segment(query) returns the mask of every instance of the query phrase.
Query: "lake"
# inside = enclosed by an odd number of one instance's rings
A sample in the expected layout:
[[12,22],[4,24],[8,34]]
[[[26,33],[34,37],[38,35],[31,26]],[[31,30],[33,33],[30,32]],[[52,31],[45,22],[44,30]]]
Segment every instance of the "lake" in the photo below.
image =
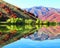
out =
[[24,26],[20,25],[0,25],[0,37],[1,35],[0,39],[0,43],[1,45],[0,46],[3,48],[60,48],[60,26],[59,25],[53,26],[39,25],[22,25]]

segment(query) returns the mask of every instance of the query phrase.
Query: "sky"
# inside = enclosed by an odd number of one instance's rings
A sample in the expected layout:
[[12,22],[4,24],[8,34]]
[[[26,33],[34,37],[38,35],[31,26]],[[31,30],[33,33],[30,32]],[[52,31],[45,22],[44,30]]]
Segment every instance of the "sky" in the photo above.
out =
[[50,7],[56,8],[60,8],[60,0],[4,0],[7,2],[14,5],[19,7],[22,8],[30,8],[35,6],[39,6]]

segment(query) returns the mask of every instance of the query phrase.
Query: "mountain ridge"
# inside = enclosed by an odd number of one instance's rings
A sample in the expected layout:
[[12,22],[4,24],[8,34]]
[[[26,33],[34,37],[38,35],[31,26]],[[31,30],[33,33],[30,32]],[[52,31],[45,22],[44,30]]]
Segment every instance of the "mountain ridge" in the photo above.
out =
[[[32,13],[33,14],[43,21],[47,20],[50,21],[51,19],[52,23],[53,21],[60,22],[59,17],[60,19],[60,9],[52,8],[45,7],[39,6],[41,7],[34,7],[26,9],[26,11]],[[50,18],[50,20],[48,19]],[[50,16],[51,16],[52,17],[50,17]],[[55,17],[55,18],[54,19],[54,17]],[[53,18],[53,19],[52,20],[52,18]],[[57,19],[58,19],[58,20],[57,21]]]

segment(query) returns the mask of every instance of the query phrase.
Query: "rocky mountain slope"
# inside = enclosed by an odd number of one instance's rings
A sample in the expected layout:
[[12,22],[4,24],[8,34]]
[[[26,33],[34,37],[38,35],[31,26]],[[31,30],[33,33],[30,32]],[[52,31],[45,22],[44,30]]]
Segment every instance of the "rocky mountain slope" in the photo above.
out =
[[[33,15],[30,15],[29,13],[26,13],[21,9],[8,3],[7,3],[6,2],[2,0],[0,1],[0,22],[7,22],[8,19],[11,19],[11,22],[14,21],[14,19],[17,20],[17,18],[20,18],[19,22],[22,19],[22,20],[25,20],[25,19],[28,20],[28,19],[31,19],[31,20],[36,20],[36,18],[35,17],[33,17]],[[12,18],[13,18],[13,19]]]
[[43,21],[55,22],[53,21],[58,22],[60,22],[60,9],[58,9],[47,7],[39,6],[41,7],[37,7],[27,8],[26,11],[32,13],[33,14],[38,18]]

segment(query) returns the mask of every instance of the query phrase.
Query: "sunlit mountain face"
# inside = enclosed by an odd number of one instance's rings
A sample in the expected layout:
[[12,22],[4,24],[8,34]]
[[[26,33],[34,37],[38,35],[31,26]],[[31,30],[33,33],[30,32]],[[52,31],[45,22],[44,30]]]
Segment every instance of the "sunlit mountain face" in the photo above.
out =
[[47,40],[60,39],[60,9],[57,9],[44,7],[40,6],[42,7],[35,7],[23,10],[19,8],[8,3],[6,3],[6,2],[1,0],[0,3],[0,46],[2,47],[9,44],[14,42],[20,40],[21,38],[30,39],[34,41],[43,41]]
[[50,22],[57,21],[55,22],[60,22],[60,18],[59,20],[60,16],[60,9],[51,8],[47,7],[43,7],[41,6],[39,7],[34,7],[26,9],[26,11],[27,11],[33,14],[38,18],[43,21],[47,21],[46,20]]

